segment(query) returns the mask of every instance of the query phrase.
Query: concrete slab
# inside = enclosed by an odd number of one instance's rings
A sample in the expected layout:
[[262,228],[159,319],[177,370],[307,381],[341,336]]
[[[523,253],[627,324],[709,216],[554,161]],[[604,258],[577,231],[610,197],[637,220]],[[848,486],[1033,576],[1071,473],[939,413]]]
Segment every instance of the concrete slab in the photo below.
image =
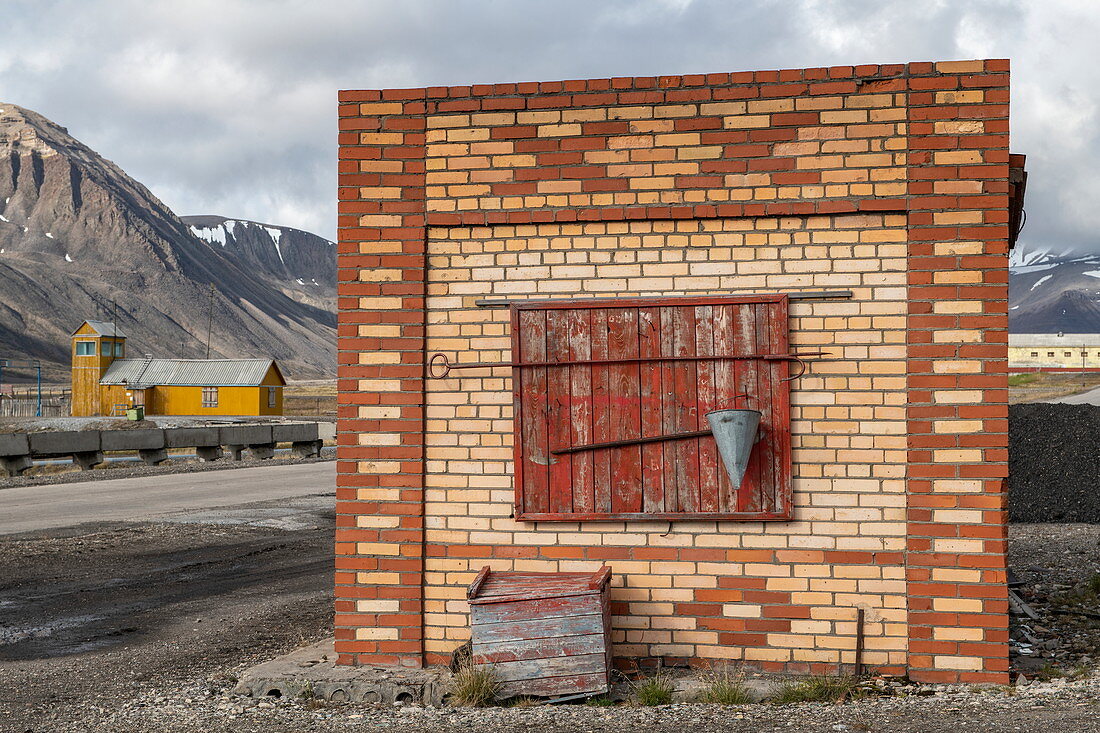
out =
[[272,425],[242,425],[240,426],[225,426],[218,428],[221,445],[260,445],[272,443]]
[[62,432],[45,432],[28,434],[31,453],[36,456],[68,456],[77,453],[93,453],[100,450],[100,431],[64,431]]
[[101,432],[101,449],[105,451],[146,450],[155,450],[165,448],[165,431],[160,429],[137,429],[133,430],[109,430]]
[[339,702],[347,701],[385,704],[418,703],[438,707],[444,705],[451,674],[445,669],[413,669],[337,666],[333,639],[327,639],[249,669],[242,674],[234,693],[256,697],[300,697],[304,694],[328,701]]
[[0,456],[23,456],[30,452],[28,439],[26,434],[4,433],[0,433]]
[[172,448],[199,447],[210,447],[220,445],[220,436],[218,427],[191,427],[187,428],[177,428],[165,430],[165,447]]
[[272,440],[277,443],[290,442],[301,442],[314,441],[318,439],[318,425],[315,423],[299,423],[295,424],[272,425]]

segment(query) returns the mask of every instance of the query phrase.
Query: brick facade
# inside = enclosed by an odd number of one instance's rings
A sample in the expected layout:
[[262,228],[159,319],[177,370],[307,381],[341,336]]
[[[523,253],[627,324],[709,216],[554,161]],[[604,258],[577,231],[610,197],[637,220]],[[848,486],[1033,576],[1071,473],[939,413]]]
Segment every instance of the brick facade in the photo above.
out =
[[[866,664],[928,680],[1001,681],[1008,679],[1004,496],[1007,434],[1008,62],[1004,60],[340,93],[340,408],[337,553],[337,649],[344,663],[440,664],[468,634],[464,588],[479,568],[547,570],[613,569],[614,652],[620,663],[733,659],[771,670],[832,672],[854,661],[856,608],[866,609]],[[846,289],[852,299],[791,301],[790,340],[795,349],[831,352],[791,386],[795,518],[793,522],[520,522],[512,519],[512,390],[508,369],[465,371],[443,380],[425,379],[425,355],[442,351],[458,362],[510,360],[509,311],[476,306],[476,299],[651,296]]]

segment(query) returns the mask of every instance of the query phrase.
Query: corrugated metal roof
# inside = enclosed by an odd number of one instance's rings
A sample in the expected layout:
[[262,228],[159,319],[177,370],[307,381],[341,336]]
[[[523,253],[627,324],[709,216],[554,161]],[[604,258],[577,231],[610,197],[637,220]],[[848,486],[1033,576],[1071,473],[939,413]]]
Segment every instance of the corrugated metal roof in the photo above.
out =
[[100,384],[115,385],[125,383],[133,387],[141,388],[160,385],[189,386],[258,386],[274,363],[271,359],[188,360],[178,359],[121,359],[113,362],[100,380]]
[[[127,335],[112,322],[89,320],[84,322],[90,326],[97,335],[110,337],[115,336],[127,339]],[[72,333],[75,335],[79,328]]]
[[1018,347],[1082,347],[1093,348],[1100,347],[1100,334],[1072,333],[1059,334],[1043,333],[1013,334],[1009,333],[1009,346]]

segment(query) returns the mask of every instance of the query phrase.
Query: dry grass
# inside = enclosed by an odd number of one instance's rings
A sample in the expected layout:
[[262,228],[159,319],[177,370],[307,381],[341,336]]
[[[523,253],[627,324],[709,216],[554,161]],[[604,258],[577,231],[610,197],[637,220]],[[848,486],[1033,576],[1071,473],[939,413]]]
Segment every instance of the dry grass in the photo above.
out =
[[288,383],[284,390],[284,415],[289,416],[332,417],[336,416],[336,404],[337,386],[335,380],[308,380]]
[[638,704],[645,706],[653,706],[666,705],[672,703],[675,684],[672,678],[665,672],[660,671],[656,674],[634,683],[633,688],[634,696]]
[[842,702],[854,696],[859,683],[854,678],[821,676],[816,676],[804,679],[787,681],[778,685],[769,699],[772,703],[781,705],[808,702]]
[[713,669],[703,675],[706,686],[698,697],[700,702],[724,705],[743,705],[753,702],[753,698],[743,683],[743,673],[736,673],[726,667],[718,669]]
[[500,693],[501,683],[496,671],[490,667],[484,667],[464,666],[454,675],[450,692],[450,701],[452,705],[467,707],[484,707],[495,701]]

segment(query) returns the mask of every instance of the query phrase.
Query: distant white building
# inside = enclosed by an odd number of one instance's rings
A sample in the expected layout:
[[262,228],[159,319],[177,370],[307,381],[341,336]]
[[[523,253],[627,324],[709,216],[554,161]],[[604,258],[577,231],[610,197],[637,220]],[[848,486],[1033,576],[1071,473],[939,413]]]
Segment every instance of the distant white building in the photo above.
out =
[[1013,334],[1009,333],[1009,371],[1065,370],[1100,370],[1100,334],[1063,333],[1051,334]]

